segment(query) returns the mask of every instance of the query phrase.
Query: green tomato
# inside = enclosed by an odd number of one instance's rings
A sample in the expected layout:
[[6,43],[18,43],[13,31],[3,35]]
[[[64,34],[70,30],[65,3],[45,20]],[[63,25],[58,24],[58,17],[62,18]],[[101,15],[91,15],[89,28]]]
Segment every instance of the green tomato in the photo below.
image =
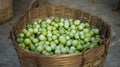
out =
[[35,37],[32,41],[34,44],[39,42],[40,41],[36,38]]
[[43,35],[46,36],[49,34],[46,32],[42,32]]
[[58,23],[55,23],[54,25],[57,29],[59,27]]
[[28,32],[33,33],[34,32],[33,28],[29,28],[28,31]]
[[39,31],[38,28],[34,28],[34,32],[35,34]]
[[33,52],[35,50],[35,46],[32,44],[30,44],[30,48]]
[[82,31],[79,32],[80,35],[84,35],[85,33]]
[[56,48],[56,44],[52,43],[54,44],[50,44],[51,49],[54,50]]
[[43,28],[42,27],[41,32],[47,32],[47,29],[45,28]]
[[49,53],[45,50],[43,50],[42,53],[44,55],[49,55]]
[[56,49],[60,49],[61,48],[58,44],[58,46],[56,46]]
[[69,40],[70,38],[70,36],[66,36],[66,40]]
[[40,25],[38,24],[34,26],[36,27],[34,28],[40,28]]
[[46,44],[45,41],[40,41],[39,44],[42,45]]
[[42,21],[42,19],[38,19],[38,20],[39,25]]
[[64,18],[60,18],[60,22],[64,22]]
[[80,26],[82,26],[84,28],[85,27],[85,23],[81,23]]
[[83,46],[81,45],[77,45],[77,48],[75,49],[82,51],[83,50]]
[[63,44],[59,44],[61,50],[61,48],[64,48],[64,45]]
[[85,39],[85,35],[80,35],[81,40],[82,39]]
[[90,28],[90,24],[89,23],[85,23],[85,27]]
[[43,40],[42,41],[46,40],[46,37],[44,35],[40,35],[39,38],[39,40]]
[[49,24],[51,24],[52,20],[51,19],[47,19],[46,22]]
[[58,32],[59,31],[55,30],[51,32],[54,34],[58,34]]
[[77,52],[77,54],[81,52],[79,51],[75,51],[76,54]]
[[65,32],[65,30],[62,30],[62,29],[58,31],[62,34],[66,33]]
[[56,22],[52,22],[51,25],[54,26]]
[[60,38],[60,33],[59,32],[56,34],[58,38],[59,36]]
[[30,39],[31,40],[32,40],[36,37],[31,36]]
[[30,28],[32,28],[32,26],[33,25],[29,24],[27,26],[28,30]]
[[52,31],[52,26],[48,26],[47,29],[48,31]]
[[21,46],[23,48],[25,48],[25,45],[26,44],[22,43],[18,45]]
[[82,30],[86,33],[89,33],[91,31],[87,28],[86,28]]
[[35,47],[37,47],[42,44],[39,43],[34,44]]
[[84,26],[80,25],[78,26],[78,30],[83,30],[84,28]]
[[55,49],[55,54],[61,54],[61,53],[60,49]]
[[83,24],[82,22],[78,27],[79,30],[83,30],[85,26],[84,22]]
[[61,48],[61,52],[62,54],[66,54],[67,53],[67,49],[65,48]]
[[73,30],[70,32],[75,34],[76,32],[76,30]]
[[28,31],[25,35],[27,36],[25,37],[31,37],[32,34],[29,32]]
[[24,34],[28,32],[27,29],[23,29],[22,31]]
[[50,45],[50,42],[48,41],[45,42],[46,45]]
[[73,23],[73,19],[71,18],[69,19],[68,19],[70,23]]
[[60,38],[59,40],[61,44],[65,45],[66,41],[66,38]]
[[22,38],[17,38],[17,42],[19,43],[23,43],[24,39]]
[[91,41],[95,41],[95,37],[93,37],[92,36]]
[[89,45],[87,44],[85,44],[84,43],[83,48],[85,48]]
[[52,27],[52,29],[54,32],[57,28],[56,27]]
[[55,52],[50,52],[50,55],[53,55],[54,53]]
[[69,25],[69,20],[66,19],[64,22],[65,25]]
[[73,40],[72,43],[73,46],[77,46],[78,45],[78,41],[77,40]]
[[64,26],[64,24],[65,23],[61,22],[59,24],[60,27]]
[[94,32],[92,31],[90,31],[90,35],[93,36],[94,34]]
[[69,28],[69,25],[64,25],[64,28],[67,29]]
[[81,21],[79,20],[75,20],[74,23],[75,25],[79,25]]
[[74,37],[74,33],[70,32],[72,33],[69,33],[70,38],[73,38]]
[[50,31],[48,31],[48,33],[47,37],[50,38],[52,37],[52,32]]
[[56,40],[54,40],[55,44],[59,44],[59,42],[56,38]]
[[94,34],[99,34],[100,33],[99,29],[95,28],[96,29],[93,29]]
[[58,23],[59,21],[60,23],[60,19],[57,17],[53,19],[55,20],[54,21]]
[[47,24],[45,22],[43,23],[42,24],[42,28],[47,28]]
[[69,51],[69,47],[67,46],[65,46],[65,48],[67,52],[66,55]]
[[77,33],[75,33],[75,39],[79,39],[79,34]]
[[94,43],[96,44],[93,44],[88,48],[91,49],[95,48],[99,46],[98,43]]
[[52,50],[50,46],[46,46],[44,47],[46,51],[51,52]]
[[71,46],[72,42],[72,40],[68,40],[66,43],[67,46]]
[[79,40],[80,44],[83,45],[86,43],[82,40]]
[[19,37],[23,38],[24,37],[24,33],[20,33],[19,36]]
[[77,27],[75,25],[71,25],[71,27],[70,28],[74,30],[77,30]]
[[34,25],[37,25],[39,23],[35,22],[34,21]]
[[63,34],[65,33],[65,29],[62,27],[60,27],[59,30],[60,33]]
[[51,43],[52,39],[53,38],[48,38],[48,42],[49,40]]
[[85,35],[87,38],[91,38],[92,35],[90,33],[86,33]]
[[68,53],[70,54],[72,54],[76,51],[72,50],[69,50]]
[[86,42],[89,42],[90,40],[90,38],[84,38],[85,43]]
[[26,45],[28,45],[32,43],[30,39],[29,38],[25,38],[24,43]]
[[26,46],[25,49],[28,50],[29,50],[29,46]]
[[73,46],[71,46],[70,49],[71,50],[75,51],[77,49]]

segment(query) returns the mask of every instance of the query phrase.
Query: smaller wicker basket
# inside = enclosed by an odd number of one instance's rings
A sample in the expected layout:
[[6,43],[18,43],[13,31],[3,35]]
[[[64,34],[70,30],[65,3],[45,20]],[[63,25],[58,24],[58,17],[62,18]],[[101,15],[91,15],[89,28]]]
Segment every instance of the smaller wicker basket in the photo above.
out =
[[0,0],[0,24],[4,23],[9,20],[13,17],[13,11],[12,0]]
[[[29,8],[26,12],[17,22],[14,26],[11,32],[11,38],[14,46],[18,55],[19,61],[20,59],[21,67],[103,67],[105,58],[106,58],[109,45],[111,37],[111,31],[109,25],[105,23],[102,19],[96,16],[90,14],[78,9],[71,8],[64,6],[51,6],[45,5],[47,6],[39,7],[35,8],[35,6],[38,6],[38,2],[41,0],[34,0]],[[80,19],[83,22],[87,22],[91,25],[96,27],[100,29],[100,34],[102,38],[103,42],[99,47],[89,50],[84,49],[83,52],[82,52],[78,54],[70,54],[60,55],[46,56],[39,54],[34,53],[30,51],[28,51],[22,48],[17,44],[16,39],[21,30],[26,27],[26,25],[31,23],[39,18],[46,18],[50,16],[66,18]]]

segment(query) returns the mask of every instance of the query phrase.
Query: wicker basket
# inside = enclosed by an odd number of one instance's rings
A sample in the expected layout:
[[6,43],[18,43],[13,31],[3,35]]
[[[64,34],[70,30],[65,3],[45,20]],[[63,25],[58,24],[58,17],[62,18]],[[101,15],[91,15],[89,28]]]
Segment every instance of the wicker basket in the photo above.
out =
[[4,23],[9,20],[13,17],[13,11],[12,0],[0,0],[0,24]]
[[[30,9],[20,18],[14,26],[12,31],[11,32],[11,38],[14,46],[16,50],[22,67],[103,67],[105,58],[106,58],[107,53],[110,41],[111,36],[110,34],[110,30],[111,32],[109,25],[104,22],[103,20],[96,16],[94,16],[81,10],[76,9],[67,7],[65,6],[42,6],[44,7],[39,7]],[[92,25],[100,29],[100,34],[103,40],[103,41],[102,45],[96,48],[89,50],[85,50],[82,52],[78,54],[56,55],[50,56],[46,56],[34,53],[30,51],[28,51],[22,48],[17,44],[16,39],[17,38],[19,33],[22,29],[26,27],[26,25],[32,22],[33,21],[37,20],[39,18],[46,18],[50,16],[55,16],[64,18],[68,18],[79,19],[84,22],[87,22]],[[35,4],[36,2],[37,1],[33,2]]]

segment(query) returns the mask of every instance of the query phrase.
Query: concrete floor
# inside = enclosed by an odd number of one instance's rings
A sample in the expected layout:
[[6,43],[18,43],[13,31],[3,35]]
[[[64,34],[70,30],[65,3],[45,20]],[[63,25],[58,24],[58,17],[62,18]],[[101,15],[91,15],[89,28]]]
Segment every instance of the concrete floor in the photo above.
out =
[[[112,7],[115,5],[117,0],[97,0],[97,3],[95,4],[92,3],[92,0],[56,0],[52,1],[54,0],[49,0],[52,5],[65,5],[71,7],[72,7],[80,9],[84,11],[100,17],[105,21],[109,23],[107,24],[110,24],[112,31],[112,39],[109,50],[105,63],[105,67],[120,67],[120,52],[119,54],[120,50],[120,33],[119,35],[120,31],[120,12],[115,12],[111,11]],[[10,39],[8,39],[10,30],[12,29],[12,27],[17,20],[19,16],[20,16],[25,12],[31,1],[32,0],[13,0],[14,6],[13,4],[14,8],[14,18],[12,20],[5,24],[1,25],[0,26],[0,67],[20,67],[20,64],[19,64],[17,55],[12,44]]]

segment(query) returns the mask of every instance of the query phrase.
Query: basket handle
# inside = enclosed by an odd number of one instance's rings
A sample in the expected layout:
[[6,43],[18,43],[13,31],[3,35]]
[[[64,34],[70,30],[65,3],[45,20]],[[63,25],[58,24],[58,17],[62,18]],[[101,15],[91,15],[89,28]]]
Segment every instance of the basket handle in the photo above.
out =
[[49,5],[49,4],[48,0],[32,0],[31,5],[30,3],[29,9],[34,8],[41,6],[45,6]]

